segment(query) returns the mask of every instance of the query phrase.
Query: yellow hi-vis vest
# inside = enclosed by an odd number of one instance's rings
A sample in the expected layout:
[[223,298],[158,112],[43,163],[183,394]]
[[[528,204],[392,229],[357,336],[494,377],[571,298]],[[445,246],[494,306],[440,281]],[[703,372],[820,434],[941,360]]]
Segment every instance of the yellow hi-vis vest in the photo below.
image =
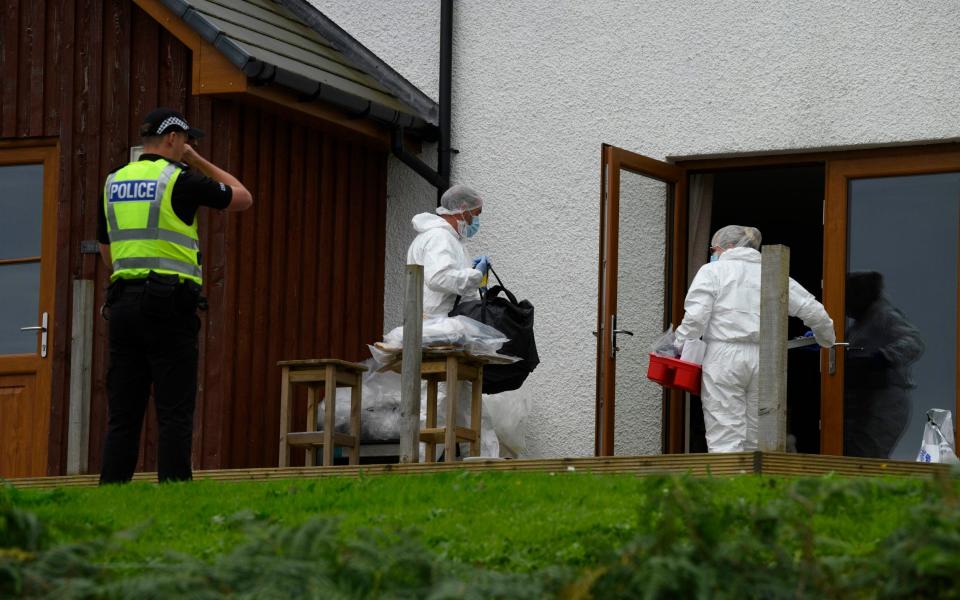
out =
[[151,271],[163,274],[176,274],[183,280],[190,280],[202,285],[202,272],[199,262],[199,241],[196,215],[191,225],[185,224],[174,212],[172,204],[172,191],[182,168],[164,159],[134,161],[107,177],[104,192],[104,204],[113,270],[110,280],[146,278]]

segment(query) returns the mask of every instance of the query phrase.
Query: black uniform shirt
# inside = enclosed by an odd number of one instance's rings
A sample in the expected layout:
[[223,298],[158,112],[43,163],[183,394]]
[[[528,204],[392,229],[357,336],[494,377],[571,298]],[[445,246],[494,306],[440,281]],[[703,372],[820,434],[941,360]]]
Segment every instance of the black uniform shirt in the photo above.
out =
[[[187,225],[192,224],[199,206],[205,206],[216,209],[225,209],[232,201],[232,188],[191,169],[183,163],[174,163],[184,169],[175,182],[171,199],[173,209],[176,215]],[[108,232],[102,192],[102,188],[98,204],[98,226],[97,237],[99,242],[103,244],[110,244]],[[143,154],[139,160],[157,160],[165,157],[154,154]],[[112,173],[123,167],[117,167]]]

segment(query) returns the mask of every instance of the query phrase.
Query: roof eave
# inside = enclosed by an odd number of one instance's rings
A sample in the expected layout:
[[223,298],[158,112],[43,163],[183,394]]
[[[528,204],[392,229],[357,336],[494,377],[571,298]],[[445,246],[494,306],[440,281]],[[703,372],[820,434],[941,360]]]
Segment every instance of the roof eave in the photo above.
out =
[[274,84],[294,91],[305,101],[319,101],[328,103],[358,118],[367,118],[390,128],[400,126],[427,139],[436,138],[436,125],[416,115],[412,115],[318,82],[293,72],[256,59],[233,41],[184,0],[160,0],[163,5],[180,18],[203,39],[209,43],[226,57],[228,61],[239,69],[256,85]]
[[436,126],[439,122],[439,108],[437,103],[329,18],[307,0],[272,0],[288,10],[312,28],[352,62],[373,78],[402,102],[417,112],[417,115],[427,123]]

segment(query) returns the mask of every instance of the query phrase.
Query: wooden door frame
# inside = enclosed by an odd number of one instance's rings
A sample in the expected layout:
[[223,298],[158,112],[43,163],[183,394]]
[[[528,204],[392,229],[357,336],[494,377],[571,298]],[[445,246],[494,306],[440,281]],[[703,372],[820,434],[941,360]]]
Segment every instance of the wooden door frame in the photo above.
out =
[[[843,315],[844,298],[842,285],[837,289],[836,273],[828,284],[828,274],[840,260],[844,265],[846,213],[846,183],[850,178],[906,175],[960,170],[960,142],[945,142],[932,144],[902,145],[891,147],[758,155],[738,157],[682,159],[675,163],[690,174],[780,166],[824,165],[825,174],[824,207],[824,305],[831,316]],[[684,197],[674,214],[674,247],[668,250],[674,258],[671,274],[673,295],[672,302],[674,321],[682,316],[687,274],[685,258],[688,198]],[[821,378],[821,453],[842,455],[843,447],[842,403],[827,401],[827,380]],[[683,452],[683,406],[679,406],[681,415],[668,421],[667,440],[680,440],[677,452]],[[839,340],[843,338],[845,323],[839,317],[835,321]],[[960,414],[960,382],[957,386],[956,414]],[[826,370],[827,352],[821,352],[821,370]],[[842,206],[830,201],[840,193],[844,196]],[[842,236],[843,246],[837,246],[838,233]],[[960,351],[958,351],[958,377],[960,377]],[[842,365],[843,353],[839,351],[838,364]],[[960,343],[960,319],[958,319],[958,343]],[[842,290],[838,293],[827,294],[827,290]],[[838,223],[837,214],[844,216]]]
[[[612,215],[619,217],[620,172],[624,169],[643,176],[658,180],[673,186],[673,196],[667,207],[667,238],[668,248],[685,248],[685,232],[682,232],[684,244],[677,244],[674,238],[677,234],[675,212],[686,209],[686,202],[679,202],[681,198],[686,199],[686,172],[684,168],[603,143],[601,150],[600,245],[599,249],[600,267],[598,271],[598,308],[595,334],[597,338],[596,362],[595,455],[612,457],[614,450],[616,379],[613,375],[616,362],[611,351],[611,339],[608,333],[609,316],[615,314],[618,285],[618,264],[619,218],[613,219]],[[677,251],[668,251],[664,267],[665,283],[665,294],[676,295],[677,282],[670,280],[671,267],[675,263]],[[664,422],[672,422],[674,413],[682,416],[682,406],[674,399],[683,397],[678,393],[669,395],[669,401],[664,403]],[[677,314],[669,302],[665,302],[665,321]],[[664,427],[667,440],[672,439],[673,428]],[[664,445],[669,452],[672,442]]]
[[48,470],[49,439],[53,396],[52,383],[56,314],[56,259],[58,226],[57,217],[57,201],[59,193],[59,149],[55,139],[6,140],[0,141],[0,166],[43,164],[43,204],[41,217],[40,280],[37,325],[45,308],[48,313],[47,338],[47,357],[41,358],[39,350],[40,336],[37,336],[37,352],[15,355],[6,355],[7,367],[0,371],[1,375],[13,375],[36,372],[36,387],[38,399],[44,401],[36,408],[32,439],[41,441],[35,446],[35,464],[41,465],[45,474]]
[[[837,159],[827,162],[824,231],[824,305],[834,318],[838,340],[845,340],[845,286],[847,238],[848,193],[850,180],[856,179],[960,172],[960,147],[951,151],[947,149],[940,153],[928,153],[914,156]],[[823,377],[821,381],[821,454],[843,455],[843,414],[844,370],[845,352],[837,351],[837,375]],[[955,381],[955,398],[954,415],[960,411],[960,385]],[[827,352],[821,352],[821,373],[827,373]],[[957,371],[960,375],[960,348],[957,349]],[[960,347],[960,318],[958,318],[957,342]]]

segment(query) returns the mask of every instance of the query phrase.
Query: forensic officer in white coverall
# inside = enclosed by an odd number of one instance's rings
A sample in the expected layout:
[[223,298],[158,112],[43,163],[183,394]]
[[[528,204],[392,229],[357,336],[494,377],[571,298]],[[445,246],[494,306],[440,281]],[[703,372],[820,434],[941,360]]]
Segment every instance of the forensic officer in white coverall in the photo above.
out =
[[[434,213],[423,213],[413,216],[412,223],[418,234],[408,249],[407,264],[421,264],[424,270],[423,297],[424,319],[447,317],[454,306],[457,296],[461,296],[463,300],[473,300],[479,298],[478,291],[484,274],[490,266],[490,259],[487,255],[469,258],[463,243],[463,239],[473,237],[479,231],[483,202],[479,194],[470,187],[463,185],[454,185],[441,196],[441,206],[437,207]],[[463,383],[460,388],[456,419],[464,426],[469,422],[470,410],[470,395],[469,384]],[[482,433],[483,447],[489,447],[496,438],[489,438],[494,432],[483,429]],[[440,391],[445,405],[445,385],[441,384]],[[446,411],[440,408],[438,415],[443,422]],[[425,419],[425,402],[421,411]]]
[[468,259],[462,240],[474,236],[479,230],[482,199],[475,191],[464,185],[455,185],[444,193],[435,213],[423,213],[415,215],[412,222],[418,234],[408,249],[407,264],[418,264],[424,267],[423,305],[425,318],[446,317],[453,308],[457,295],[467,299],[476,299],[484,272],[489,266],[489,257],[484,256]]
[[[756,228],[732,225],[718,230],[711,240],[711,260],[698,271],[686,296],[684,319],[676,331],[677,349],[681,349],[685,341],[703,338],[707,345],[703,366],[701,395],[708,448],[710,452],[731,452],[755,450],[758,446],[759,350],[761,267],[761,233]],[[789,282],[789,315],[800,318],[813,332],[820,346],[831,347],[836,341],[833,322],[820,302],[792,278]]]

